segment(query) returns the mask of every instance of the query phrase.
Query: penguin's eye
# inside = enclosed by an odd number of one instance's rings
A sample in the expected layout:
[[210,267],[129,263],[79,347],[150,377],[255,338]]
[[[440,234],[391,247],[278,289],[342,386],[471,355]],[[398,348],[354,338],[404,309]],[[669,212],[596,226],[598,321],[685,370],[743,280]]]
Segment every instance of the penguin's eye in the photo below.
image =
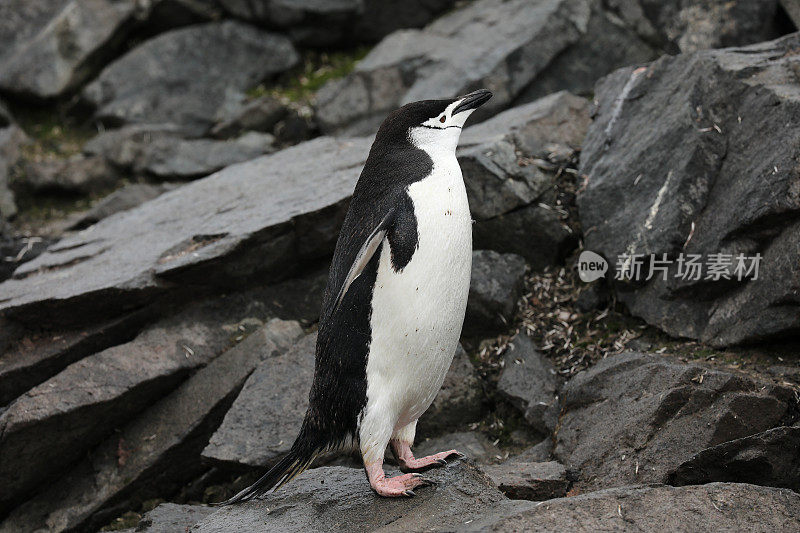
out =
[[441,123],[445,123],[446,119],[446,118],[447,117],[443,116],[442,117],[441,116],[439,120],[440,122]]

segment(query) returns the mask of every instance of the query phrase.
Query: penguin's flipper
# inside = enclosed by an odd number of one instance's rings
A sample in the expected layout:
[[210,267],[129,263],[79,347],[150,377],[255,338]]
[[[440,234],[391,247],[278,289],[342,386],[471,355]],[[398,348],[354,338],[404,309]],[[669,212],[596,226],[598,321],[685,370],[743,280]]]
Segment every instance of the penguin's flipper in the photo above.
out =
[[351,266],[339,292],[333,308],[334,311],[340,304],[352,283],[357,279],[371,259],[385,237],[391,225],[395,209],[391,209],[386,215],[380,223],[372,232],[362,246],[357,254],[353,263]]

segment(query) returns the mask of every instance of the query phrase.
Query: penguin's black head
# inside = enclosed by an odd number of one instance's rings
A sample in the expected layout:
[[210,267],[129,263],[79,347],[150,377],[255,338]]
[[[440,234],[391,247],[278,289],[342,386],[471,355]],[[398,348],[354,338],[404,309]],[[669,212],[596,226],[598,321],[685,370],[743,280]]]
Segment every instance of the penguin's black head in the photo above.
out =
[[389,115],[380,127],[375,142],[392,143],[405,143],[410,142],[416,146],[427,150],[435,148],[454,150],[465,122],[472,112],[491,98],[493,94],[484,88],[465,95],[450,99],[426,100],[409,103]]

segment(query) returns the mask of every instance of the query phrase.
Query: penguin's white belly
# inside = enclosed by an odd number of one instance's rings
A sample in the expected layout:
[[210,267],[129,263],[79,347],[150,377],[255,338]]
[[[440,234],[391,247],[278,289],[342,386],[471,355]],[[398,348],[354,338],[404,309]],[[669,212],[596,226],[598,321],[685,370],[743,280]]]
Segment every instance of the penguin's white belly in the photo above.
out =
[[409,187],[408,192],[413,202],[417,224],[418,246],[409,263],[398,273],[392,267],[388,240],[383,243],[373,292],[371,321],[372,337],[367,364],[367,385],[368,409],[379,409],[395,419],[396,430],[420,417],[433,401],[450,366],[461,332],[470,282],[472,239],[471,218],[461,171],[454,155],[435,166],[431,175]]

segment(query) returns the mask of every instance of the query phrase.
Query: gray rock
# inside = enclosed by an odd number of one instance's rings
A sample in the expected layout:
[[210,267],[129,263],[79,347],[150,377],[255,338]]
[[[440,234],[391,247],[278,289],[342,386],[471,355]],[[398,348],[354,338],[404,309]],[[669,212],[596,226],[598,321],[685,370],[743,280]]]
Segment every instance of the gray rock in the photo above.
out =
[[714,481],[749,483],[759,485],[788,488],[800,492],[800,427],[780,427],[746,437],[726,442],[699,452],[669,475],[669,483],[677,486],[708,483]]
[[596,488],[643,482],[666,482],[669,473],[703,449],[782,425],[793,417],[794,395],[790,388],[755,381],[747,376],[680,362],[664,356],[630,352],[609,357],[573,377],[564,387],[562,412],[556,439],[555,456],[569,468],[579,470],[584,487]]
[[[581,221],[585,234],[585,248],[607,257],[612,274],[626,265],[643,264],[639,282],[615,282],[617,296],[634,314],[674,336],[694,338],[718,346],[790,335],[800,327],[796,289],[800,282],[794,250],[800,245],[799,206],[792,176],[799,145],[786,140],[800,137],[800,123],[789,118],[800,115],[800,96],[785,88],[795,83],[789,68],[792,53],[800,44],[800,35],[794,34],[778,40],[741,49],[714,50],[663,58],[642,70],[621,69],[597,85],[598,111],[581,152],[581,173],[588,176],[586,190],[577,197]],[[757,279],[736,279],[737,256],[752,257],[761,254]],[[699,254],[700,280],[678,274],[680,255]],[[667,253],[667,279],[658,271],[647,281],[651,253],[660,260]],[[708,279],[713,258],[718,258],[723,274],[732,279]],[[622,255],[642,254],[635,263]]]
[[13,217],[17,214],[17,209],[14,194],[9,185],[11,167],[15,165],[20,157],[20,149],[29,142],[28,138],[22,130],[14,124],[11,124],[0,129],[0,220],[9,219]]
[[417,428],[417,434],[423,437],[428,437],[464,427],[470,423],[478,421],[486,413],[485,397],[482,382],[475,373],[475,368],[460,343],[450,367],[446,375],[441,389],[438,393],[433,403],[418,421]]
[[185,483],[205,470],[200,458],[200,452],[249,374],[263,361],[272,359],[287,350],[302,333],[299,324],[275,319],[248,337],[240,344],[216,358],[116,434],[112,435],[72,470],[41,493],[15,510],[0,527],[2,533],[23,530],[32,531],[44,523],[46,531],[62,531],[80,529],[95,529],[107,522],[126,505],[176,491]]
[[555,429],[559,413],[558,381],[556,371],[552,363],[538,351],[533,340],[524,333],[520,333],[513,340],[503,360],[503,370],[497,385],[498,392],[523,414],[526,420],[537,431],[548,434]]
[[[105,219],[75,235],[67,237],[37,258],[19,267],[14,278],[0,285],[0,310],[26,321],[36,322],[43,318],[54,325],[60,320],[85,322],[96,316],[112,316],[127,307],[151,301],[188,285],[230,287],[257,275],[262,284],[286,276],[288,266],[331,254],[345,207],[369,148],[369,139],[337,140],[323,138],[228,168],[212,176],[181,187],[135,208]],[[62,283],[65,276],[72,281],[68,284]]]
[[[21,331],[9,342],[9,346],[0,352],[0,406],[8,405],[11,401],[33,387],[45,381],[76,361],[116,344],[131,340],[150,316],[147,311],[137,311],[115,319],[103,321],[78,330],[49,332],[30,332]],[[5,330],[11,329],[11,325],[4,325]]]
[[244,92],[268,77],[287,70],[298,61],[298,55],[289,41],[281,36],[267,33],[237,22],[227,21],[198,25],[165,33],[147,41],[110,65],[82,92],[85,99],[96,108],[95,117],[101,121],[118,124],[131,123],[175,123],[201,135],[209,129],[223,106],[240,105],[245,101]]
[[88,156],[101,156],[118,169],[127,173],[133,173],[144,166],[144,153],[148,146],[163,139],[183,138],[188,136],[188,132],[179,126],[172,124],[135,124],[116,129],[103,131],[86,143],[83,148],[83,153]]
[[128,34],[135,15],[135,2],[126,0],[8,0],[0,5],[0,33],[0,89],[28,97],[53,98],[75,89],[94,74],[118,43]]
[[201,505],[180,505],[172,503],[162,503],[152,510],[148,512],[143,516],[136,529],[137,532],[152,533],[183,533],[198,522],[205,518],[216,510],[215,508]]
[[266,358],[249,378],[218,429],[213,435],[202,453],[204,458],[225,465],[270,466],[289,450],[299,432],[308,404],[308,394],[313,380],[316,338],[316,333],[303,338],[289,351],[276,357]]
[[464,531],[525,531],[538,532],[561,531],[590,532],[603,531],[635,532],[652,530],[656,523],[659,530],[672,531],[795,531],[800,525],[800,495],[786,489],[767,488],[744,484],[712,483],[706,485],[677,488],[657,485],[614,488],[571,497],[552,500],[542,503],[518,502],[513,506],[503,507],[485,517],[470,524]]
[[703,49],[747,45],[775,38],[779,35],[775,22],[777,5],[777,0],[684,0],[679,2],[654,0],[610,0],[609,6],[627,25],[633,28],[644,38],[671,52],[685,53]]
[[[372,131],[388,112],[401,104],[434,96],[453,96],[482,86],[492,90],[495,96],[475,114],[478,121],[512,105],[523,92],[536,86],[539,76],[547,70],[557,70],[567,65],[560,59],[574,47],[578,47],[577,56],[592,58],[583,62],[589,72],[583,77],[592,81],[620,66],[655,58],[654,52],[625,27],[604,25],[601,30],[624,34],[628,38],[616,40],[628,45],[618,49],[625,52],[610,54],[605,49],[600,55],[590,46],[582,46],[582,41],[594,42],[599,36],[587,34],[592,13],[593,0],[480,0],[468,4],[443,16],[422,30],[402,30],[387,36],[345,79],[332,81],[321,89],[317,96],[317,118],[323,132],[343,131],[349,134],[362,134]],[[569,78],[560,83],[552,83],[547,86],[548,91],[590,88],[585,82],[575,85]]]
[[481,468],[504,494],[512,499],[541,501],[565,496],[569,488],[570,483],[567,477],[566,467],[556,461],[544,462],[525,462],[517,460],[510,460],[498,465],[492,465]]
[[443,435],[418,442],[414,449],[415,456],[420,457],[454,449],[464,454],[471,460],[480,464],[488,464],[502,455],[500,449],[481,433],[475,432],[457,432]]
[[131,209],[157,197],[165,192],[175,189],[178,185],[171,183],[156,184],[138,183],[133,183],[115,191],[102,199],[79,217],[69,229],[82,229],[114,214]]
[[[0,416],[0,472],[5,480],[0,492],[0,502],[19,498],[34,488],[45,477],[64,468],[119,425],[175,386],[191,371],[207,363],[215,357],[229,341],[229,334],[219,326],[219,318],[207,308],[203,317],[203,310],[189,311],[147,328],[132,341],[112,347],[73,363],[58,374],[19,397]],[[47,439],[41,439],[41,435],[52,435]]]
[[264,96],[250,101],[240,108],[230,110],[227,116],[219,117],[218,121],[210,131],[210,135],[219,138],[227,138],[240,134],[245,131],[273,132],[275,127],[289,112],[288,107],[278,100],[269,96]]
[[564,164],[560,161],[575,159],[590,121],[588,101],[565,92],[561,92],[504,112],[489,120],[466,129],[463,134],[458,154],[464,177],[473,216],[477,221],[473,230],[475,247],[519,254],[525,258],[535,271],[550,265],[559,264],[574,247],[577,240],[554,207],[555,169]]
[[796,28],[800,28],[800,0],[779,0],[780,4],[786,12],[794,24]]
[[0,99],[0,127],[5,128],[13,123],[13,119],[12,115],[10,111],[4,102]]
[[467,462],[459,461],[442,468],[431,470],[425,474],[436,482],[434,486],[417,489],[415,498],[380,498],[372,492],[361,469],[338,467],[323,467],[308,471],[274,493],[261,500],[222,508],[199,523],[190,531],[200,533],[268,530],[285,532],[299,531],[351,531],[355,525],[360,531],[427,531],[434,527],[438,530],[462,530],[465,523],[477,520],[505,498],[480,471]]
[[553,442],[551,438],[546,438],[537,444],[508,459],[520,462],[548,462],[552,460]]
[[249,132],[236,139],[224,141],[205,139],[196,139],[186,140],[174,137],[160,137],[141,147],[141,155],[134,164],[132,169],[135,173],[151,175],[163,179],[190,179],[208,175],[230,165],[254,159],[261,155],[273,152],[275,139],[271,134]]
[[522,292],[526,267],[524,258],[514,254],[500,254],[493,251],[482,250],[473,252],[471,281],[464,325],[464,335],[477,336],[508,328],[513,320],[519,298]]
[[78,155],[65,159],[59,159],[49,158],[38,161],[26,162],[23,166],[22,179],[18,180],[18,186],[24,188],[33,193],[61,193],[86,195],[99,192],[114,187],[119,178],[116,172],[101,157],[86,157],[82,155]]
[[453,4],[454,0],[414,0],[403,2],[387,2],[380,0],[318,0],[299,2],[288,0],[219,0],[220,4],[229,12],[239,18],[284,31],[293,41],[306,45],[317,46],[363,42],[374,42],[396,29],[422,26]]

